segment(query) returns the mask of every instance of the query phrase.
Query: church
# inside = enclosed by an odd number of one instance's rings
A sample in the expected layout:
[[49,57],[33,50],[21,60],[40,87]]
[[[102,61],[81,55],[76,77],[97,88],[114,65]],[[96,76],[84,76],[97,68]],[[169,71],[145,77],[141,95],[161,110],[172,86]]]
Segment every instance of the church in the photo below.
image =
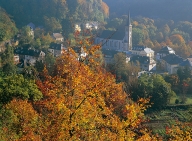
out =
[[95,42],[96,44],[100,44],[102,45],[102,49],[110,50],[114,50],[120,52],[124,52],[131,51],[132,49],[132,27],[130,19],[130,13],[128,16],[127,22],[125,26],[125,30],[124,32],[122,31],[117,31],[119,30],[115,31],[105,30],[101,33],[101,35],[95,38]]
[[131,62],[135,63],[139,62],[141,70],[147,71],[156,70],[156,62],[154,59],[154,51],[151,49],[145,46],[132,46],[132,27],[130,19],[130,14],[128,14],[128,16],[124,31],[116,31],[104,30],[99,36],[95,38],[95,44],[100,44],[102,48],[102,51],[104,55],[105,62],[106,64],[110,64],[113,63],[114,59],[114,55],[118,53],[119,52],[124,52],[126,55],[126,62],[132,61]]

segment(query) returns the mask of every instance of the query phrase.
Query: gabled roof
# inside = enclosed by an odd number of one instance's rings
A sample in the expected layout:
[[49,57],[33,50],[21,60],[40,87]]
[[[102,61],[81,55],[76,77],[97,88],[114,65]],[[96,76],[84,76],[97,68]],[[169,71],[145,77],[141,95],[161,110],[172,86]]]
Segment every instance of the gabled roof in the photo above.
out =
[[158,53],[171,54],[175,54],[175,51],[171,48],[169,46],[165,46],[161,48],[159,52],[158,50]]
[[99,37],[99,38],[108,39],[121,40],[123,40],[125,36],[125,33],[121,31],[116,31],[104,30],[100,36]]
[[14,52],[16,54],[23,55],[27,55],[36,57],[40,57],[39,56],[42,51],[34,49],[28,48],[30,49],[26,48],[19,47],[15,49]]
[[180,63],[179,65],[182,66],[186,66],[191,67],[192,65],[192,58],[187,58],[187,59]]
[[53,37],[57,39],[58,38],[63,38],[62,34],[58,33],[53,33]]
[[184,59],[179,56],[174,54],[170,54],[166,56],[161,59],[165,61],[169,64],[172,65],[180,64],[183,60]]
[[143,56],[135,55],[130,58],[130,62],[132,62],[136,63],[137,61],[141,64],[150,64],[150,58],[146,56]]

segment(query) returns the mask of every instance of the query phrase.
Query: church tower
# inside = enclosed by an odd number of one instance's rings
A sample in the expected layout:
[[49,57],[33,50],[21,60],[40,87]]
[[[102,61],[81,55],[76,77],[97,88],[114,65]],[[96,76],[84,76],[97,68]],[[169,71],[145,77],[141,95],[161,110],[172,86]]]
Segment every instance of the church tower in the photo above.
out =
[[127,49],[128,51],[132,50],[132,27],[130,17],[130,11],[128,14],[127,24],[126,22],[125,31],[125,36],[124,41],[128,42],[127,43]]

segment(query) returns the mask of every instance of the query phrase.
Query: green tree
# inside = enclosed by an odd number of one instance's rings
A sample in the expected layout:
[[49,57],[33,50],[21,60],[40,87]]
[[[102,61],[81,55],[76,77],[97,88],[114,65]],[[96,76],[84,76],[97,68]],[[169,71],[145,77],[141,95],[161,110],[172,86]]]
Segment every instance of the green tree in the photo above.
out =
[[11,39],[17,32],[17,29],[15,23],[14,24],[13,20],[11,20],[9,16],[5,11],[5,10],[0,7],[0,42],[3,41]]
[[7,44],[6,49],[2,56],[2,61],[1,59],[2,63],[2,68],[3,72],[7,75],[14,74],[16,73],[16,67],[14,63],[14,60],[13,47],[12,47],[8,45]]
[[189,67],[187,67],[181,68],[181,67],[177,70],[177,74],[179,78],[181,83],[182,83],[182,81],[188,78],[191,78],[191,71]]
[[4,76],[6,75],[1,75],[0,78],[0,103],[3,104],[10,102],[13,98],[21,99],[25,100],[30,100],[34,101],[38,100],[42,98],[42,93],[41,93],[36,85],[34,80],[25,79],[22,75],[18,75],[14,74],[15,75]]
[[132,86],[130,89],[131,96],[135,101],[139,98],[150,98],[150,102],[153,103],[152,107],[155,108],[161,108],[161,107],[166,105],[169,104],[170,98],[176,94],[171,90],[171,86],[169,83],[165,82],[164,78],[160,75],[155,74],[151,75],[144,74],[138,79],[138,83],[137,84]]
[[56,32],[61,32],[62,27],[59,20],[58,21],[55,17],[51,17],[51,18],[45,16],[44,18],[45,22],[44,20],[47,31]]
[[19,39],[19,43],[20,45],[29,44],[33,41],[33,35],[31,34],[33,34],[30,28],[31,27],[25,26],[23,27],[22,27],[21,31],[21,35]]
[[133,41],[133,45],[138,45],[143,42],[144,38],[144,35],[142,30],[138,28],[133,28],[133,32],[132,30],[133,34],[132,36],[133,40],[132,43]]

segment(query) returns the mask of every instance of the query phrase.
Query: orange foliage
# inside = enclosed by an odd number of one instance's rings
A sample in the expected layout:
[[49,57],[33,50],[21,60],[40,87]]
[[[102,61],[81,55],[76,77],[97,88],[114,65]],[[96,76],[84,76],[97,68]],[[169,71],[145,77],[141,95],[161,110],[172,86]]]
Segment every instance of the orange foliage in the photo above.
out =
[[169,141],[191,141],[192,139],[192,131],[191,127],[192,127],[191,123],[176,123],[178,124],[171,127],[166,127],[166,133],[168,137],[167,137]]
[[108,5],[104,2],[101,3],[102,9],[103,11],[105,16],[108,17],[109,15],[109,9]]
[[175,34],[171,36],[170,39],[173,44],[175,44],[180,45],[185,43],[185,41],[181,35],[179,34]]
[[[34,141],[32,140],[39,141],[42,139],[38,133],[38,116],[37,112],[33,109],[32,105],[26,101],[20,100],[14,100],[12,101],[3,108],[8,111],[9,109],[12,113],[10,117],[9,117],[11,120],[11,124],[10,122],[6,123],[3,123],[3,131],[6,136],[7,134],[7,140],[16,140],[17,133],[19,136],[19,141],[24,141],[29,140]],[[4,119],[5,122],[8,119]],[[8,128],[9,127],[11,128]]]
[[[44,99],[35,104],[36,109],[42,114],[43,125],[40,130],[46,140],[100,140],[133,140],[143,138],[143,132],[141,124],[144,110],[146,109],[145,105],[149,100],[142,99],[137,103],[133,103],[127,96],[122,89],[122,84],[116,84],[113,76],[98,66],[91,57],[87,57],[86,63],[78,61],[73,50],[70,49],[57,59],[53,76],[48,75],[47,70],[44,70],[44,80],[36,82],[44,95]],[[88,54],[94,54],[98,47],[94,46],[88,50]],[[149,133],[147,138],[151,138]],[[141,133],[141,136],[137,133]]]

